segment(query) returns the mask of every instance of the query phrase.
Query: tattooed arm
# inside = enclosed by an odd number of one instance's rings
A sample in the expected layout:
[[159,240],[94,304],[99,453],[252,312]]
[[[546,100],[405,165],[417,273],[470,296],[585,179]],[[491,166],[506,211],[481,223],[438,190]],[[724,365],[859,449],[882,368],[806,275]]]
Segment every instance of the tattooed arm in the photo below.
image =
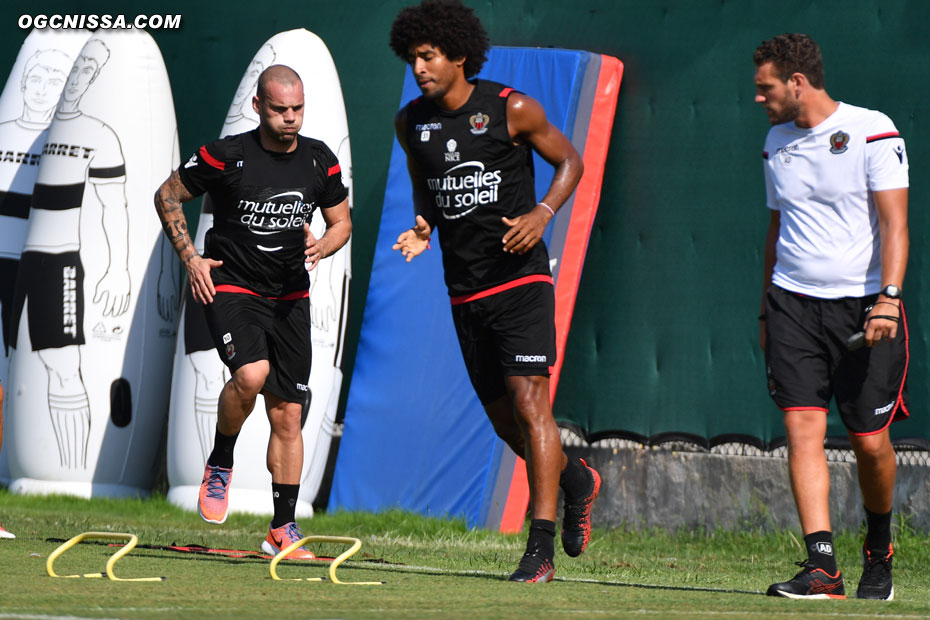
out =
[[211,303],[216,292],[210,274],[211,269],[222,265],[222,261],[213,260],[199,255],[188,232],[187,224],[181,204],[194,198],[181,181],[178,171],[174,171],[155,193],[154,201],[156,209],[167,237],[186,269],[193,296],[196,301],[204,304]]

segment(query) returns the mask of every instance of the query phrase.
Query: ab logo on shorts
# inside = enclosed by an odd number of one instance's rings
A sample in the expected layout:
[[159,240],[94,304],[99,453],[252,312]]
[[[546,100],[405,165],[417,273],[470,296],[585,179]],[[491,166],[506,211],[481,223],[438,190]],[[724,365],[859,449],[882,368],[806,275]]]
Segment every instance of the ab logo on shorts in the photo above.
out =
[[226,345],[225,350],[228,359],[230,360],[234,358],[236,354],[235,347],[232,342],[232,338],[231,333],[227,332],[227,333],[223,335],[223,343]]

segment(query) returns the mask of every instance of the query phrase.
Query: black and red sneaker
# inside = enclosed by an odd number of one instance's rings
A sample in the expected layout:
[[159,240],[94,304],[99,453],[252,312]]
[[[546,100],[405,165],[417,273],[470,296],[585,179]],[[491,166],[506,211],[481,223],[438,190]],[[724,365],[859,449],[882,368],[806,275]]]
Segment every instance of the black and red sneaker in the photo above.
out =
[[509,581],[533,583],[542,583],[552,581],[555,571],[552,557],[547,557],[540,549],[538,545],[533,545],[532,549],[528,549],[524,554],[520,562],[516,571],[509,577]]
[[583,459],[579,459],[592,476],[592,489],[589,494],[579,499],[571,500],[566,496],[564,504],[561,538],[563,549],[568,556],[576,557],[582,554],[590,541],[591,531],[591,509],[594,501],[598,496],[601,483],[601,479],[597,471],[588,465]]
[[894,590],[892,580],[892,570],[893,546],[889,543],[887,553],[877,552],[864,547],[862,552],[863,558],[863,573],[857,589],[856,597],[861,599],[894,600]]
[[779,596],[797,599],[846,599],[843,579],[839,570],[832,576],[823,569],[817,568],[808,561],[795,563],[803,569],[789,581],[773,584],[769,587],[766,594],[770,596]]

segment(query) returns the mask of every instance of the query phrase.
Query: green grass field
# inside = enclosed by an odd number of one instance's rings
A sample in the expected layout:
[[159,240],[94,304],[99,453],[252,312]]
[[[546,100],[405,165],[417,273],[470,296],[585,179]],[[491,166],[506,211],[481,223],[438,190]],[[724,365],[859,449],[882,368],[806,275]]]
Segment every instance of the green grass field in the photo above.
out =
[[[206,525],[196,513],[178,510],[160,497],[144,500],[83,500],[61,497],[20,497],[0,489],[0,522],[18,538],[0,541],[0,618],[32,618],[58,616],[120,618],[224,618],[277,617],[338,618],[543,617],[756,618],[869,617],[927,618],[930,614],[930,539],[899,522],[896,527],[895,602],[862,601],[792,601],[762,596],[769,583],[789,578],[803,555],[792,534],[661,532],[595,529],[594,539],[583,557],[570,559],[557,548],[557,580],[548,584],[512,584],[505,580],[523,552],[523,537],[467,529],[461,521],[445,521],[397,512],[377,515],[354,513],[322,514],[301,523],[305,533],[358,537],[364,542],[361,551],[338,570],[342,581],[385,581],[383,586],[359,586],[271,580],[268,559],[197,555],[140,548],[144,545],[192,545],[256,551],[267,530],[267,519],[233,514],[223,526]],[[139,536],[139,547],[117,563],[114,572],[121,577],[166,576],[164,583],[121,583],[100,579],[54,579],[46,574],[46,559],[61,544],[47,539],[67,539],[85,531],[128,532]],[[61,556],[54,565],[57,574],[101,572],[114,549],[103,542],[81,543]],[[857,538],[851,534],[838,536],[835,547],[852,593],[859,578]],[[328,565],[323,562],[281,562],[277,573],[283,578],[326,576]],[[311,548],[319,555],[337,556],[345,547],[321,544]]]

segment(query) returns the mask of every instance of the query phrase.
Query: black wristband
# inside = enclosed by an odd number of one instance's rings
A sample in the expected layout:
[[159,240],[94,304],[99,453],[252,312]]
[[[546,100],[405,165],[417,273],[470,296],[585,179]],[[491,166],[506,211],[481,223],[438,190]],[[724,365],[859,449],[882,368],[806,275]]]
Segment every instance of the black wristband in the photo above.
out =
[[892,321],[899,324],[899,318],[887,315],[874,315],[867,318],[867,322],[874,319],[882,319]]

